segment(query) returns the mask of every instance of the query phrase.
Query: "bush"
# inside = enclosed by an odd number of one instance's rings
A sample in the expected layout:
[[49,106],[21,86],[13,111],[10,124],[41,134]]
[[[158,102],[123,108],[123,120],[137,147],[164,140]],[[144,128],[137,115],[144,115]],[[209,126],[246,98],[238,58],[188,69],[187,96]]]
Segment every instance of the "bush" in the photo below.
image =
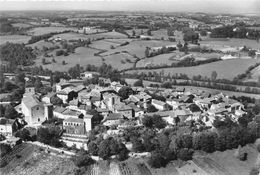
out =
[[94,161],[88,154],[84,153],[83,154],[79,154],[79,155],[74,157],[73,160],[74,164],[78,167],[83,167],[88,166],[94,163]]

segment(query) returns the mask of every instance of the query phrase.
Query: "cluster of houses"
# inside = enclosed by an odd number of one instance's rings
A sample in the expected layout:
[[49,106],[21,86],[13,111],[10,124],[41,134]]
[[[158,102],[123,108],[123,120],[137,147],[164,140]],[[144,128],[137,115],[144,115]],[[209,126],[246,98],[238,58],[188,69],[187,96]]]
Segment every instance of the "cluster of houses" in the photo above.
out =
[[[124,100],[118,95],[119,90],[124,86],[117,82],[113,82],[107,87],[103,87],[96,85],[83,86],[85,85],[66,82],[62,82],[55,85],[57,92],[52,92],[40,98],[35,92],[33,87],[27,87],[20,105],[16,106],[16,110],[24,116],[24,120],[28,126],[37,127],[41,126],[43,122],[54,117],[58,118],[63,120],[63,131],[62,140],[69,146],[75,145],[79,148],[83,147],[87,149],[88,134],[97,124],[101,124],[109,128],[108,134],[118,134],[122,128],[129,126],[142,126],[142,118],[145,116],[151,116],[156,115],[166,121],[168,126],[175,125],[180,122],[188,122],[193,121],[198,125],[202,124],[210,128],[214,127],[213,123],[217,116],[221,120],[228,116],[235,122],[244,114],[244,107],[241,103],[226,96],[221,93],[216,94],[212,94],[202,91],[197,90],[191,91],[185,91],[185,88],[178,88],[166,89],[162,88],[138,87],[132,87],[134,93]],[[0,119],[0,133],[6,136],[12,136],[15,131],[16,120]],[[62,99],[63,105],[54,105],[50,102],[53,97]],[[96,116],[89,113],[90,110],[95,110],[103,118],[97,122]],[[167,100],[163,101],[152,98],[152,94],[163,97]],[[153,105],[157,112],[149,112],[148,107]]]

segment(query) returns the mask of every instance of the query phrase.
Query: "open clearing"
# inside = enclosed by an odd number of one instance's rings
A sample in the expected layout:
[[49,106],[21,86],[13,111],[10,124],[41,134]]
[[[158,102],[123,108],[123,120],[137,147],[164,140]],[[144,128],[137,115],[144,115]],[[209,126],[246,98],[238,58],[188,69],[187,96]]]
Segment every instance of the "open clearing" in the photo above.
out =
[[175,60],[174,59],[177,54],[176,52],[172,52],[174,53],[163,54],[148,58],[143,59],[137,62],[136,68],[137,67],[144,67],[148,66],[165,65],[171,65],[173,63],[178,62]]
[[167,68],[148,70],[137,70],[127,71],[127,73],[155,72],[154,71],[159,73],[163,70],[165,75],[168,75],[169,72],[172,75],[178,74],[183,73],[181,74],[186,74],[191,78],[195,75],[200,75],[204,76],[211,77],[212,71],[216,71],[217,73],[217,78],[220,79],[227,79],[231,80],[236,76],[239,74],[243,73],[247,70],[249,66],[253,65],[256,63],[260,62],[260,60],[252,59],[229,59],[231,60],[226,60],[215,62],[210,63],[197,66],[189,67],[185,67]]
[[7,42],[16,43],[27,43],[29,41],[30,37],[31,36],[21,35],[4,35],[2,36],[1,34],[0,39],[0,44],[3,44]]
[[61,32],[70,30],[73,31],[77,31],[77,29],[76,28],[68,27],[37,27],[35,28],[34,28],[26,33],[30,34],[28,35],[41,35],[50,33],[55,32]]
[[[100,57],[96,56],[94,56],[94,53],[98,52],[97,50],[85,47],[80,47],[75,49],[75,53],[71,53],[70,55],[66,56],[57,56],[55,55],[55,51],[52,52],[53,56],[54,57],[45,58],[47,62],[51,62],[53,58],[56,60],[56,63],[46,64],[47,65],[42,65],[42,57],[36,60],[36,64],[37,66],[41,65],[44,67],[42,68],[47,68],[54,71],[66,71],[77,64],[84,67],[85,66],[88,64],[90,64],[98,66],[102,65],[102,61]],[[62,61],[66,61],[66,65],[62,65]]]

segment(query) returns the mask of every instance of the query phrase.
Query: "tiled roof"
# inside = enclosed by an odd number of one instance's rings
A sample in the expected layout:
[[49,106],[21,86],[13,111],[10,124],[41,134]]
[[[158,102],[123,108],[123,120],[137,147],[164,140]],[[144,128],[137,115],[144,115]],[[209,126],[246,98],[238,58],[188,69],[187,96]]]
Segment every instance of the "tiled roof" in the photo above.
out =
[[12,125],[15,121],[15,120],[3,118],[0,118],[0,125]]
[[120,113],[112,113],[108,114],[108,116],[104,119],[107,120],[116,120],[123,119],[123,115]]

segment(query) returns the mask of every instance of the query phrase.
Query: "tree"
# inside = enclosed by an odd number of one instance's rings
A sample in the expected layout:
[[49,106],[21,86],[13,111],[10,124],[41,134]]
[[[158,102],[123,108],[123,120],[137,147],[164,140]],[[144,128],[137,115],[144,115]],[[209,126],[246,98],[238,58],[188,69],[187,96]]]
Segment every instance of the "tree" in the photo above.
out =
[[37,78],[34,84],[35,90],[36,92],[40,92],[41,88],[43,88],[43,85],[40,79],[41,78]]
[[61,130],[60,127],[56,126],[51,126],[49,127],[44,127],[44,128],[42,127],[38,129],[37,134],[37,139],[38,141],[43,143],[46,144],[57,147],[60,147],[61,146],[60,137]]
[[5,143],[0,143],[0,148],[1,152],[0,153],[0,158],[1,158],[12,150],[10,146],[11,145],[3,144]]
[[143,80],[141,79],[139,80],[138,80],[132,85],[137,86],[143,87]]
[[18,131],[15,135],[15,136],[20,138],[24,141],[30,141],[31,139],[30,132],[26,129],[25,128],[23,129]]
[[145,57],[148,58],[150,56],[149,47],[146,47],[145,52]]
[[151,167],[155,168],[159,168],[164,167],[167,165],[167,162],[160,152],[155,151],[151,153],[151,157],[149,158],[148,163],[149,163]]
[[216,71],[212,71],[211,78],[212,81],[215,81],[217,77],[217,72]]
[[98,148],[97,144],[93,141],[91,141],[88,145],[88,150],[92,155],[97,156],[98,154]]
[[50,102],[54,105],[59,105],[59,106],[63,104],[63,102],[60,98],[55,95],[56,96],[52,96],[50,99]]
[[151,30],[149,30],[151,29],[147,30],[147,34],[148,36],[152,36]]
[[129,96],[129,95],[133,94],[133,90],[129,87],[128,86],[124,86],[118,91],[118,95],[124,100],[128,98]]
[[145,127],[152,128],[154,123],[153,122],[153,118],[149,116],[145,116],[142,118],[142,122]]
[[184,161],[187,161],[192,159],[193,151],[193,150],[186,148],[181,148],[178,152],[177,157],[178,155],[178,158]]
[[118,145],[118,153],[117,157],[119,161],[122,161],[127,159],[128,158],[128,154],[129,152],[126,147],[125,144],[124,144],[120,142]]
[[148,104],[147,111],[148,112],[157,112],[158,111],[155,107],[154,105],[150,104]]
[[142,140],[136,139],[135,138],[132,142],[133,146],[132,148],[134,152],[143,152],[144,151],[144,147],[141,141]]
[[135,30],[132,30],[132,36],[134,37],[136,34]]
[[84,152],[82,153],[82,152],[78,154],[80,155],[75,156],[73,159],[74,164],[78,167],[86,167],[94,163],[94,160],[86,153]]
[[46,59],[44,58],[42,58],[42,64],[45,65],[46,63]]
[[154,127],[158,129],[162,129],[166,127],[166,123],[162,118],[161,116],[157,115],[153,115],[152,117],[153,119]]
[[4,114],[5,118],[10,119],[16,119],[19,115],[17,111],[15,110],[13,106],[9,105],[8,104],[5,108],[5,116]]
[[66,63],[63,59],[62,64],[62,65],[66,65]]

